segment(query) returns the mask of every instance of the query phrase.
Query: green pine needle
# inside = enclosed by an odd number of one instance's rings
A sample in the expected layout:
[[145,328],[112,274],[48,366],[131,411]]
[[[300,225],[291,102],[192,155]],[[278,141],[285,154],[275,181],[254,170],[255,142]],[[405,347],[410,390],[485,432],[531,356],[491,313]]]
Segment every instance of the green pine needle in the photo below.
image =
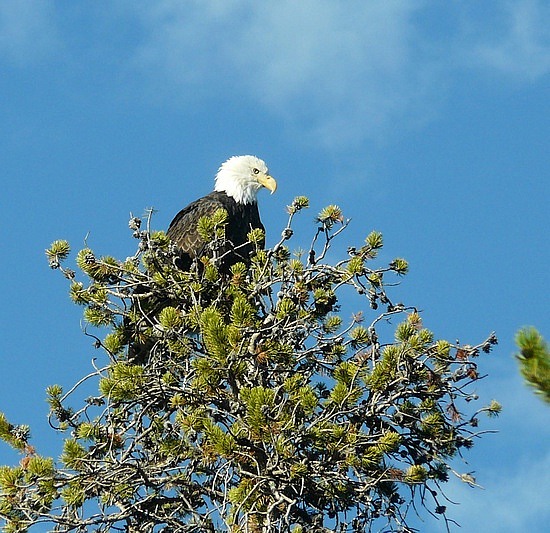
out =
[[526,381],[544,401],[550,403],[550,352],[547,344],[541,334],[533,327],[525,327],[516,334],[515,341],[520,351],[516,356],[520,366],[521,373]]
[[287,207],[287,211],[289,214],[293,214],[301,210],[309,207],[309,200],[307,197],[303,196],[297,196],[299,197],[295,197],[291,205]]
[[343,220],[343,215],[341,210],[338,206],[334,205],[330,205],[321,210],[321,211],[317,216],[316,220],[329,230],[338,222],[342,223],[344,219]]
[[45,250],[46,256],[48,257],[49,263],[51,268],[58,268],[61,262],[66,259],[70,252],[70,246],[67,240],[56,240],[51,244],[50,248]]
[[377,231],[373,231],[366,237],[365,242],[370,248],[375,250],[379,249],[383,247],[383,234]]

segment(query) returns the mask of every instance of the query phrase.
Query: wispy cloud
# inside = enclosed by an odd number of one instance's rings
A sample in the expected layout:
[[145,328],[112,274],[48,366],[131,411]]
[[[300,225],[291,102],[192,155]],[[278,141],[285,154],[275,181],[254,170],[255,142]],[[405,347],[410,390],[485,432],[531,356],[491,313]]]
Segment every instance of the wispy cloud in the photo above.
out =
[[[137,85],[170,100],[171,105],[191,108],[199,103],[245,106],[272,115],[300,140],[331,147],[358,146],[366,139],[383,141],[392,131],[417,128],[437,114],[452,91],[456,73],[480,76],[510,75],[529,84],[550,72],[549,9],[542,0],[488,0],[482,4],[468,0],[443,7],[430,0],[351,0],[345,3],[326,0],[259,2],[252,0],[157,0],[153,2],[134,0],[117,0],[109,11],[93,8],[64,10],[53,2],[34,2],[30,0],[5,0],[0,3],[0,56],[22,64],[33,64],[62,48],[64,54],[77,56],[95,50],[87,59],[96,60],[102,53],[107,62],[117,61],[125,84],[137,74]],[[80,26],[85,19],[86,27],[113,28],[110,32],[102,31],[79,35],[80,50],[68,45],[67,29]],[[439,15],[445,14],[445,30],[438,28]],[[62,33],[55,25],[60,20],[67,22]],[[71,57],[76,65],[87,58]]]
[[185,2],[165,0],[151,4],[135,3],[146,35],[135,54],[135,66],[157,82],[159,91],[171,86],[179,91],[181,100],[194,101],[205,96],[223,101],[227,93],[234,102],[240,98],[252,108],[259,106],[278,117],[303,138],[330,145],[354,144],[367,138],[382,139],[388,131],[417,126],[432,115],[446,95],[453,72],[458,67],[475,68],[481,76],[494,72],[512,73],[529,81],[546,74],[549,69],[548,25],[544,21],[549,11],[537,0],[491,3],[491,17],[480,16],[479,7],[471,3],[455,6],[457,21],[451,21],[444,39],[434,40],[429,29],[418,22],[436,6],[421,0],[354,1],[343,3],[321,0],[267,2],[206,0]]
[[483,24],[476,23],[471,17],[466,20],[462,44],[465,48],[471,65],[488,69],[492,74],[496,72],[512,76],[519,81],[532,82],[550,73],[550,5],[542,0],[515,0],[493,4],[493,15],[485,19]]
[[60,43],[55,27],[53,14],[54,8],[53,2],[36,2],[32,0],[1,0],[0,5],[0,58],[15,64],[24,65],[35,64],[54,54]]
[[402,116],[421,104],[423,94],[431,76],[431,67],[420,59],[411,43],[416,32],[411,19],[421,6],[421,2],[404,2],[400,1],[339,3],[306,1],[300,3],[297,10],[296,3],[266,4],[257,14],[256,23],[248,27],[244,37],[247,43],[255,43],[256,54],[245,56],[243,44],[235,57],[245,57],[239,61],[243,72],[258,73],[253,89],[255,97],[263,104],[276,111],[302,130],[327,144],[349,143],[367,136],[380,135]]
[[417,1],[389,0],[385,2],[354,1],[343,4],[324,0],[296,2],[285,0],[275,3],[260,3],[245,1],[226,3],[214,1],[180,3],[167,0],[152,7],[141,6],[141,16],[147,35],[135,58],[140,67],[170,77],[190,99],[199,85],[202,93],[222,99],[225,92],[241,94],[252,106],[260,105],[277,115],[303,134],[316,136],[331,144],[378,133],[414,107],[413,102],[420,104],[430,78],[430,65],[423,64],[411,42],[416,33],[411,19],[424,3]]
[[490,478],[483,481],[485,490],[473,488],[461,482],[453,483],[454,488],[446,493],[452,500],[459,501],[461,505],[449,507],[448,516],[456,520],[465,531],[482,531],[488,533],[515,533],[519,531],[539,531],[541,526],[550,520],[550,510],[548,506],[548,494],[545,488],[550,486],[550,453],[543,454],[547,450],[541,449],[541,455],[527,460],[514,462],[521,465],[521,469],[513,472],[503,464],[501,469],[495,470]]

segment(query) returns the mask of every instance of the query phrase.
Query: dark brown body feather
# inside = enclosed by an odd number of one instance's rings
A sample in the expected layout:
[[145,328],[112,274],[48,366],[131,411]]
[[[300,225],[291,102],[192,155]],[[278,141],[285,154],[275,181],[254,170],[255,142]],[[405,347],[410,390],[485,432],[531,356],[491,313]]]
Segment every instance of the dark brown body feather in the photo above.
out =
[[224,255],[221,266],[224,269],[240,261],[248,263],[253,249],[251,245],[241,246],[249,240],[247,236],[251,229],[259,228],[265,230],[259,215],[257,203],[247,204],[238,203],[224,192],[215,191],[193,202],[179,212],[172,221],[167,231],[167,235],[178,247],[181,253],[178,267],[184,270],[189,269],[194,259],[199,258],[205,253],[207,244],[201,239],[197,227],[200,217],[212,215],[217,209],[224,208],[228,214],[225,230],[226,246],[217,252]]

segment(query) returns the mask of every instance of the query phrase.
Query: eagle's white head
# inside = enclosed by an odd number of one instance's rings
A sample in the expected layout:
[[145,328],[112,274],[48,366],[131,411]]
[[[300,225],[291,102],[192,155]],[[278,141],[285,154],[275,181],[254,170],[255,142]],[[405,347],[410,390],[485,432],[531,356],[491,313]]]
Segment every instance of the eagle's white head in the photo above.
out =
[[257,201],[257,193],[264,186],[273,193],[277,189],[277,184],[273,177],[270,176],[266,163],[262,160],[254,156],[248,155],[231,157],[220,166],[215,179],[215,191],[224,192],[238,203],[245,204],[250,204]]

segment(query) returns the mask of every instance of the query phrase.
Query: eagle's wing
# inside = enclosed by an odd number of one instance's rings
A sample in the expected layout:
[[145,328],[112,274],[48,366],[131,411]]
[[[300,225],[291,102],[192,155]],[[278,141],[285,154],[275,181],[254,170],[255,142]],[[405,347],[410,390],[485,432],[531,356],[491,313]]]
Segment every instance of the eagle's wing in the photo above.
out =
[[197,226],[200,218],[206,216],[212,215],[217,209],[225,207],[214,194],[210,194],[199,199],[193,202],[179,212],[171,222],[167,231],[167,235],[180,249],[184,253],[193,258],[201,255],[205,245],[198,232]]

